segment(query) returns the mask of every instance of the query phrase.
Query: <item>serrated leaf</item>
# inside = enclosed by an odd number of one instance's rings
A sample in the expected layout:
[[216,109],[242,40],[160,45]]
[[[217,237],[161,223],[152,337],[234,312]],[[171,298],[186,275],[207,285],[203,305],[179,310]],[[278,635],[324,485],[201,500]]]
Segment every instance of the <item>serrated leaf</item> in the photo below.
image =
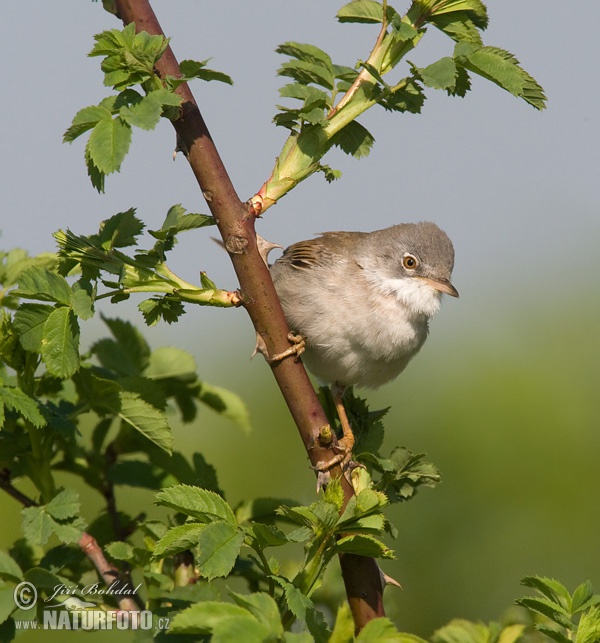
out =
[[199,523],[187,523],[172,528],[155,544],[152,556],[155,561],[165,557],[197,546],[200,534],[208,525]]
[[45,420],[39,409],[39,405],[35,399],[25,393],[20,389],[13,387],[8,387],[0,385],[0,414],[4,417],[4,407],[7,407],[19,414],[36,428],[40,428],[45,425]]
[[118,345],[121,352],[121,360],[125,359],[131,364],[131,368],[127,369],[114,369],[125,374],[136,375],[142,373],[147,366],[149,362],[151,351],[147,342],[139,329],[134,326],[131,322],[115,318],[102,317],[103,320],[110,330]]
[[577,643],[598,643],[600,640],[600,607],[594,606],[582,614],[578,625],[576,639]]
[[[341,22],[351,22],[372,24],[375,23],[381,23],[383,20],[383,9],[381,3],[371,0],[355,0],[343,6],[337,13],[337,19]],[[390,23],[398,14],[392,7],[388,6],[386,17]]]
[[302,621],[306,621],[308,611],[313,609],[314,605],[311,599],[300,591],[294,584],[279,576],[272,576],[271,578],[281,586],[284,590],[285,599],[289,609],[296,618]]
[[458,12],[462,12],[466,14],[479,29],[486,30],[488,23],[488,19],[487,10],[484,4],[479,0],[447,0],[433,4],[433,10],[429,15],[428,19]]
[[422,639],[414,635],[401,633],[396,628],[392,622],[387,618],[383,617],[373,619],[367,623],[365,627],[360,632],[356,638],[356,643],[427,643]]
[[90,158],[96,168],[103,174],[108,174],[118,171],[129,149],[131,142],[131,126],[119,117],[99,121],[92,130],[88,142],[87,150]]
[[198,386],[196,395],[199,401],[224,417],[232,421],[245,431],[248,432],[251,428],[248,410],[243,400],[236,394],[228,390],[218,386],[209,384],[205,382],[200,382]]
[[144,372],[144,376],[153,379],[176,378],[195,376],[196,372],[196,366],[194,358],[190,353],[181,349],[174,347],[159,347],[150,354],[148,364]]
[[80,318],[85,320],[93,318],[94,313],[94,303],[92,297],[86,289],[77,281],[72,288],[72,308],[74,313]]
[[571,603],[571,610],[574,614],[594,596],[593,586],[589,580],[588,580],[578,586],[573,593]]
[[180,106],[182,97],[165,89],[159,89],[150,92],[139,101],[133,104],[124,106],[119,110],[119,114],[129,125],[138,127],[142,129],[149,130],[154,129],[160,120],[164,106]]
[[40,304],[26,304],[21,305],[14,315],[14,327],[19,335],[19,342],[25,350],[36,352],[40,351],[42,342],[44,325],[48,317],[55,309],[51,306]]
[[244,540],[244,532],[224,519],[206,525],[199,535],[198,542],[199,554],[196,559],[196,563],[203,577],[210,581],[217,577],[223,577],[229,574],[235,563]]
[[230,591],[230,594],[236,604],[246,609],[261,623],[268,628],[269,632],[276,637],[281,637],[283,634],[283,628],[278,607],[276,602],[270,595],[263,592],[258,592],[243,595]]
[[174,633],[185,634],[207,634],[224,622],[235,617],[252,618],[248,611],[236,605],[230,603],[211,601],[197,603],[186,609],[176,614],[170,623],[169,631]]
[[118,213],[101,222],[98,235],[98,241],[102,248],[107,251],[117,248],[123,248],[137,244],[137,238],[144,230],[144,224],[139,218],[135,216],[135,208],[130,208],[129,210]]
[[289,541],[285,533],[273,525],[268,525],[260,523],[253,523],[247,529],[247,536],[249,537],[252,548],[263,549],[270,547],[278,547],[287,544]]
[[[65,490],[58,495],[47,505],[24,508],[21,513],[23,517],[23,532],[27,540],[33,545],[43,546],[53,533],[65,544],[76,542],[80,538],[85,526],[83,519],[73,514],[74,505],[79,509],[79,502],[73,503],[72,493]],[[59,520],[58,516],[65,516],[65,519]]]
[[420,77],[425,85],[437,89],[453,89],[455,85],[457,73],[457,67],[455,61],[449,57],[445,57],[424,68],[418,70]]
[[85,161],[87,172],[93,187],[100,193],[104,193],[105,189],[105,175],[95,164],[90,153],[90,148],[89,139],[87,140],[85,151]]
[[79,496],[77,492],[68,489],[64,489],[53,498],[45,507],[46,512],[54,518],[58,520],[64,520],[76,516],[79,511],[80,505]]
[[96,124],[102,120],[107,120],[112,118],[111,112],[102,105],[86,107],[80,110],[73,119],[71,125],[66,131],[63,137],[63,142],[71,142],[87,131],[96,126]]
[[331,105],[331,96],[323,91],[313,86],[307,85],[303,85],[296,83],[291,83],[285,85],[279,89],[279,93],[282,98],[292,98],[304,101],[305,105],[315,105],[325,107]]
[[488,643],[490,640],[490,634],[489,627],[482,623],[476,623],[461,619],[453,619],[450,623],[435,631],[431,639],[432,643]]
[[386,109],[392,111],[407,112],[416,114],[421,112],[425,100],[425,96],[422,87],[415,81],[410,80],[404,86],[395,91],[391,94],[383,94],[378,103]]
[[472,21],[467,12],[454,12],[432,17],[429,21],[437,28],[456,42],[464,41],[482,45],[482,39],[479,30],[474,22]]
[[133,560],[135,553],[134,547],[129,543],[121,541],[115,541],[107,544],[104,548],[109,555],[114,559],[118,560],[129,561]]
[[493,82],[513,95],[521,98],[534,107],[541,110],[545,107],[546,97],[541,86],[520,66],[518,60],[507,51],[499,48],[486,46],[479,46],[466,42],[458,42],[455,48],[454,57],[469,70]]
[[183,305],[180,301],[173,299],[168,296],[162,297],[154,297],[143,301],[138,304],[138,308],[142,314],[147,325],[152,326],[156,325],[161,318],[167,323],[171,324],[177,321],[180,316],[184,314],[185,310]]
[[233,86],[233,81],[231,77],[225,73],[205,68],[205,66],[208,60],[200,62],[192,60],[185,60],[180,63],[180,71],[186,81],[191,80],[195,78],[206,81],[216,81],[225,83]]
[[15,294],[38,300],[55,302],[69,306],[71,304],[72,296],[71,288],[65,278],[58,274],[40,266],[33,266],[21,273],[18,282],[18,289]]
[[515,601],[531,610],[543,615],[549,618],[558,624],[566,628],[571,629],[574,625],[569,616],[569,612],[560,605],[552,600],[542,597],[525,597]]
[[325,69],[333,75],[333,68],[330,56],[323,50],[313,45],[304,43],[292,42],[286,42],[277,47],[276,52],[282,54],[310,63],[314,63]]
[[231,508],[223,498],[214,492],[184,484],[180,484],[160,491],[154,499],[157,504],[168,507],[204,522],[209,522],[220,519],[229,523],[233,526],[237,526],[237,521]]
[[62,379],[70,378],[79,368],[79,338],[80,334],[77,319],[70,307],[62,306],[53,311],[48,317],[43,328],[43,336],[41,348],[41,356],[50,374]]
[[360,159],[368,155],[375,140],[368,130],[361,125],[356,121],[351,121],[331,138],[330,144],[340,147],[345,153]]
[[554,629],[552,627],[541,624],[536,623],[535,628],[538,631],[544,634],[553,640],[558,641],[558,643],[572,643],[572,640],[561,632]]
[[139,395],[126,391],[124,391],[119,394],[120,404],[119,417],[130,425],[162,449],[167,453],[171,454],[172,450],[173,436],[164,412],[151,405],[142,399]]
[[335,546],[336,551],[340,553],[344,552],[375,558],[394,558],[394,552],[378,539],[372,536],[365,534],[355,534],[338,539]]
[[280,75],[290,77],[303,84],[313,83],[324,87],[332,91],[334,84],[334,80],[333,71],[326,68],[319,64],[302,60],[292,60],[282,64],[281,68],[276,72]]
[[18,582],[23,579],[23,572],[15,560],[7,553],[0,549],[0,578],[5,579],[13,580]]
[[535,589],[549,599],[558,603],[564,608],[569,608],[571,600],[570,594],[565,586],[560,581],[548,577],[536,576],[527,576],[520,581],[522,585]]

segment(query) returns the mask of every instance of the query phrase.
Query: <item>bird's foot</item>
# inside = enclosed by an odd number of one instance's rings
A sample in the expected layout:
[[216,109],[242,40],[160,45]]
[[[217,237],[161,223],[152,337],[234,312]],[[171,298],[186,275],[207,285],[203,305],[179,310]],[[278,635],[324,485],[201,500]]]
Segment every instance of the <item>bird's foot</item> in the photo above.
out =
[[305,350],[306,346],[305,338],[300,335],[290,331],[286,336],[292,345],[284,351],[273,356],[265,356],[267,362],[272,363],[278,362],[290,356],[295,356],[296,360]]
[[352,453],[352,449],[354,445],[354,436],[346,436],[339,439],[331,448],[337,453],[334,457],[327,461],[323,462],[321,461],[312,467],[315,471],[323,472],[328,471],[335,466],[339,464],[343,471],[345,470],[351,462]]

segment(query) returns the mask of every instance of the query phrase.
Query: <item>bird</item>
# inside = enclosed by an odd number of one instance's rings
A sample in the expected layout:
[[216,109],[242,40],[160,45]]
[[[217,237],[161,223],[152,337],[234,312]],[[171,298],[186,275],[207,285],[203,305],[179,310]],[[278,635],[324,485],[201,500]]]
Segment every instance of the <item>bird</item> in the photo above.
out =
[[326,232],[313,239],[298,242],[288,247],[269,269],[295,346],[273,359],[302,354],[302,361],[318,380],[330,386],[343,433],[337,445],[337,455],[321,466],[325,470],[338,463],[344,465],[350,461],[354,437],[342,400],[345,390],[351,386],[374,389],[399,376],[423,345],[428,335],[430,318],[439,310],[443,293],[456,298],[460,295],[451,280],[454,263],[454,248],[449,236],[433,222],[402,223],[370,232]]

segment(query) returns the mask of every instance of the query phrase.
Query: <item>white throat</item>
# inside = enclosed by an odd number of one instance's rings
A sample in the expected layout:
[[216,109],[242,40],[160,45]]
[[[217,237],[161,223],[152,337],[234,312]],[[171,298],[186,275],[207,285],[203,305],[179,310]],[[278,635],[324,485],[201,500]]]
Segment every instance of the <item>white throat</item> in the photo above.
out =
[[441,304],[441,293],[426,282],[417,277],[399,278],[383,278],[379,275],[371,280],[377,292],[385,296],[393,296],[409,310],[413,315],[418,316],[423,315],[427,317],[431,317],[437,313]]

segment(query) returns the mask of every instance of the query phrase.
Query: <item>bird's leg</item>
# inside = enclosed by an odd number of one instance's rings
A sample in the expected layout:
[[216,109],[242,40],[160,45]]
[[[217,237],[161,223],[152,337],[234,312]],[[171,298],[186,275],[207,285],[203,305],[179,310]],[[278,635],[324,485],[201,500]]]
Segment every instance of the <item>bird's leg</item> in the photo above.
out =
[[352,449],[355,443],[355,438],[346,413],[344,405],[342,400],[346,387],[336,383],[331,386],[332,395],[338,416],[339,417],[343,433],[343,437],[338,441],[334,448],[339,453],[325,463],[320,463],[314,468],[319,471],[326,471],[340,462],[343,470],[348,463],[352,455]]
[[284,351],[273,356],[269,356],[265,353],[263,353],[267,362],[270,363],[281,361],[286,358],[292,356],[299,357],[305,350],[305,339],[300,335],[290,331],[287,336],[288,339],[292,345]]

